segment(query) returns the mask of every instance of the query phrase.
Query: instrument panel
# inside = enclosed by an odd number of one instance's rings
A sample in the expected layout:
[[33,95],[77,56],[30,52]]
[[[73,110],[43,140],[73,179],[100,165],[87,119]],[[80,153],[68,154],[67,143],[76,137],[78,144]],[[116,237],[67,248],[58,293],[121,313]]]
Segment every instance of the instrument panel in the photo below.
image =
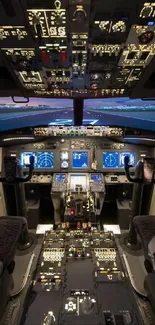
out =
[[[74,151],[70,152],[71,156],[70,158],[69,152],[66,151],[62,159],[62,152],[60,152],[59,160],[60,160],[60,170],[66,170],[70,168],[74,170],[83,170],[96,169],[93,167],[91,167],[95,158],[91,157],[89,151]],[[98,157],[97,160],[97,166],[102,166],[102,170],[109,169],[116,169],[124,167],[124,158],[127,154],[130,158],[130,163],[134,168],[137,160],[136,157],[136,152],[110,152],[112,151],[103,152],[99,156],[99,151],[96,153]],[[58,152],[53,152],[50,151],[46,152],[21,152],[21,162],[23,167],[26,168],[29,163],[29,159],[32,154],[35,158],[35,163],[34,167],[37,169],[52,169],[57,168],[55,165],[55,156],[58,155]],[[102,156],[102,161],[100,160]]]
[[129,161],[131,166],[135,167],[136,161],[136,152],[131,152],[127,151],[129,152],[119,152],[121,153],[115,152],[103,152],[103,168],[124,168],[124,158],[125,156],[129,156]]
[[111,141],[107,138],[93,137],[86,137],[82,139],[79,137],[51,137],[44,141],[8,147],[3,149],[3,154],[16,156],[20,161],[26,173],[30,155],[34,155],[35,159],[35,170],[38,174],[39,172],[56,173],[69,173],[79,171],[77,172],[98,173],[110,172],[119,173],[124,173],[124,156],[129,154],[130,160],[130,164],[134,167],[139,159],[144,157],[153,155],[153,149],[131,144],[120,143],[115,141]]
[[35,137],[42,136],[48,137],[51,136],[77,136],[75,137],[82,136],[99,136],[116,137],[114,136],[122,137],[124,134],[124,129],[119,127],[101,126],[68,126],[70,127],[64,126],[50,126],[46,127],[36,127],[33,129],[33,133]]
[[33,155],[35,159],[35,162],[34,167],[37,168],[43,168],[47,169],[54,168],[54,153],[52,152],[22,152],[21,155],[21,163],[24,168],[26,168],[26,164],[27,166],[29,163],[29,159],[31,155]]

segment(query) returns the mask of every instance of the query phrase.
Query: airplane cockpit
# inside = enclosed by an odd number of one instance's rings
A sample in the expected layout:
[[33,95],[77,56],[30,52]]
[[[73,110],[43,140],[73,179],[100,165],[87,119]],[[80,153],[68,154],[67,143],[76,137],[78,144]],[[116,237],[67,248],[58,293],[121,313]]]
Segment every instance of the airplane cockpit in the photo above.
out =
[[153,145],[146,146],[144,139],[142,144],[128,143],[124,141],[125,135],[131,133],[131,137],[136,130],[119,127],[101,126],[46,126],[30,128],[29,138],[23,143],[24,134],[28,131],[21,128],[23,135],[17,136],[17,131],[2,132],[0,141],[8,143],[1,148],[1,199],[0,238],[1,243],[0,256],[1,265],[0,288],[1,305],[0,310],[1,324],[50,324],[103,324],[145,324],[142,306],[147,311],[152,322],[154,315],[154,293],[153,289],[154,277],[154,231],[153,224],[154,217],[150,215],[154,205],[155,162]]
[[0,325],[155,325],[155,113],[155,3],[136,0],[127,1],[109,0],[108,2],[96,0],[0,0]]

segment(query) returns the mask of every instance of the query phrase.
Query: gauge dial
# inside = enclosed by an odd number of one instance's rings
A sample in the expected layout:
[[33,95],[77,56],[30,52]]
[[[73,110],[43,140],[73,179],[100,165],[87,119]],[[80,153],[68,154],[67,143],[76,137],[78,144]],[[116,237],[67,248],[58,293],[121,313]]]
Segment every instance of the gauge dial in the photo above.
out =
[[53,168],[54,166],[54,156],[53,152],[39,152],[38,155],[38,168]]
[[103,152],[103,168],[118,168],[118,153],[116,152]]
[[61,168],[68,168],[68,161],[62,161],[61,164]]

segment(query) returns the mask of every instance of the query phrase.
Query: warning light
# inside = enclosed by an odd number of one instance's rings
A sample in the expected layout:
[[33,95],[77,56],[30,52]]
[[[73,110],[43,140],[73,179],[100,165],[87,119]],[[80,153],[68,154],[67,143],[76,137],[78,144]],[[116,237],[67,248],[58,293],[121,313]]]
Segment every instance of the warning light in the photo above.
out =
[[77,222],[77,229],[80,229],[81,227],[81,223],[79,222]]
[[73,216],[75,215],[75,210],[73,209],[70,210],[70,215]]
[[61,51],[61,57],[63,62],[65,63],[67,59],[67,56],[66,51]]
[[46,51],[42,51],[41,53],[43,62],[46,63],[47,63],[48,59],[48,55]]

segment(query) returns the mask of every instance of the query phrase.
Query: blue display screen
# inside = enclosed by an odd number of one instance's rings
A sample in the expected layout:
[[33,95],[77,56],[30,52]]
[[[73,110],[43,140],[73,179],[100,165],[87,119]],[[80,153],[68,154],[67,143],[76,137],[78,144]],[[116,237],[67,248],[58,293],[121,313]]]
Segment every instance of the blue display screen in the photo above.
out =
[[91,180],[95,182],[99,182],[102,181],[102,178],[101,174],[91,174]]
[[88,152],[81,152],[77,151],[79,152],[72,152],[72,168],[88,168]]
[[41,168],[54,168],[54,156],[53,152],[38,152],[38,166],[36,167]]
[[66,175],[64,174],[56,174],[55,177],[55,181],[60,182],[64,182],[66,179]]
[[124,158],[125,156],[129,156],[129,164],[133,166],[135,166],[136,160],[136,156],[135,152],[121,152],[120,155],[120,167],[123,168],[124,166]]
[[33,154],[34,158],[34,166],[36,169],[37,165],[37,154],[34,152],[25,152],[21,153],[21,164],[25,169],[26,165],[30,164],[30,156],[32,156]]
[[118,168],[119,162],[119,157],[118,152],[103,152],[103,168]]

